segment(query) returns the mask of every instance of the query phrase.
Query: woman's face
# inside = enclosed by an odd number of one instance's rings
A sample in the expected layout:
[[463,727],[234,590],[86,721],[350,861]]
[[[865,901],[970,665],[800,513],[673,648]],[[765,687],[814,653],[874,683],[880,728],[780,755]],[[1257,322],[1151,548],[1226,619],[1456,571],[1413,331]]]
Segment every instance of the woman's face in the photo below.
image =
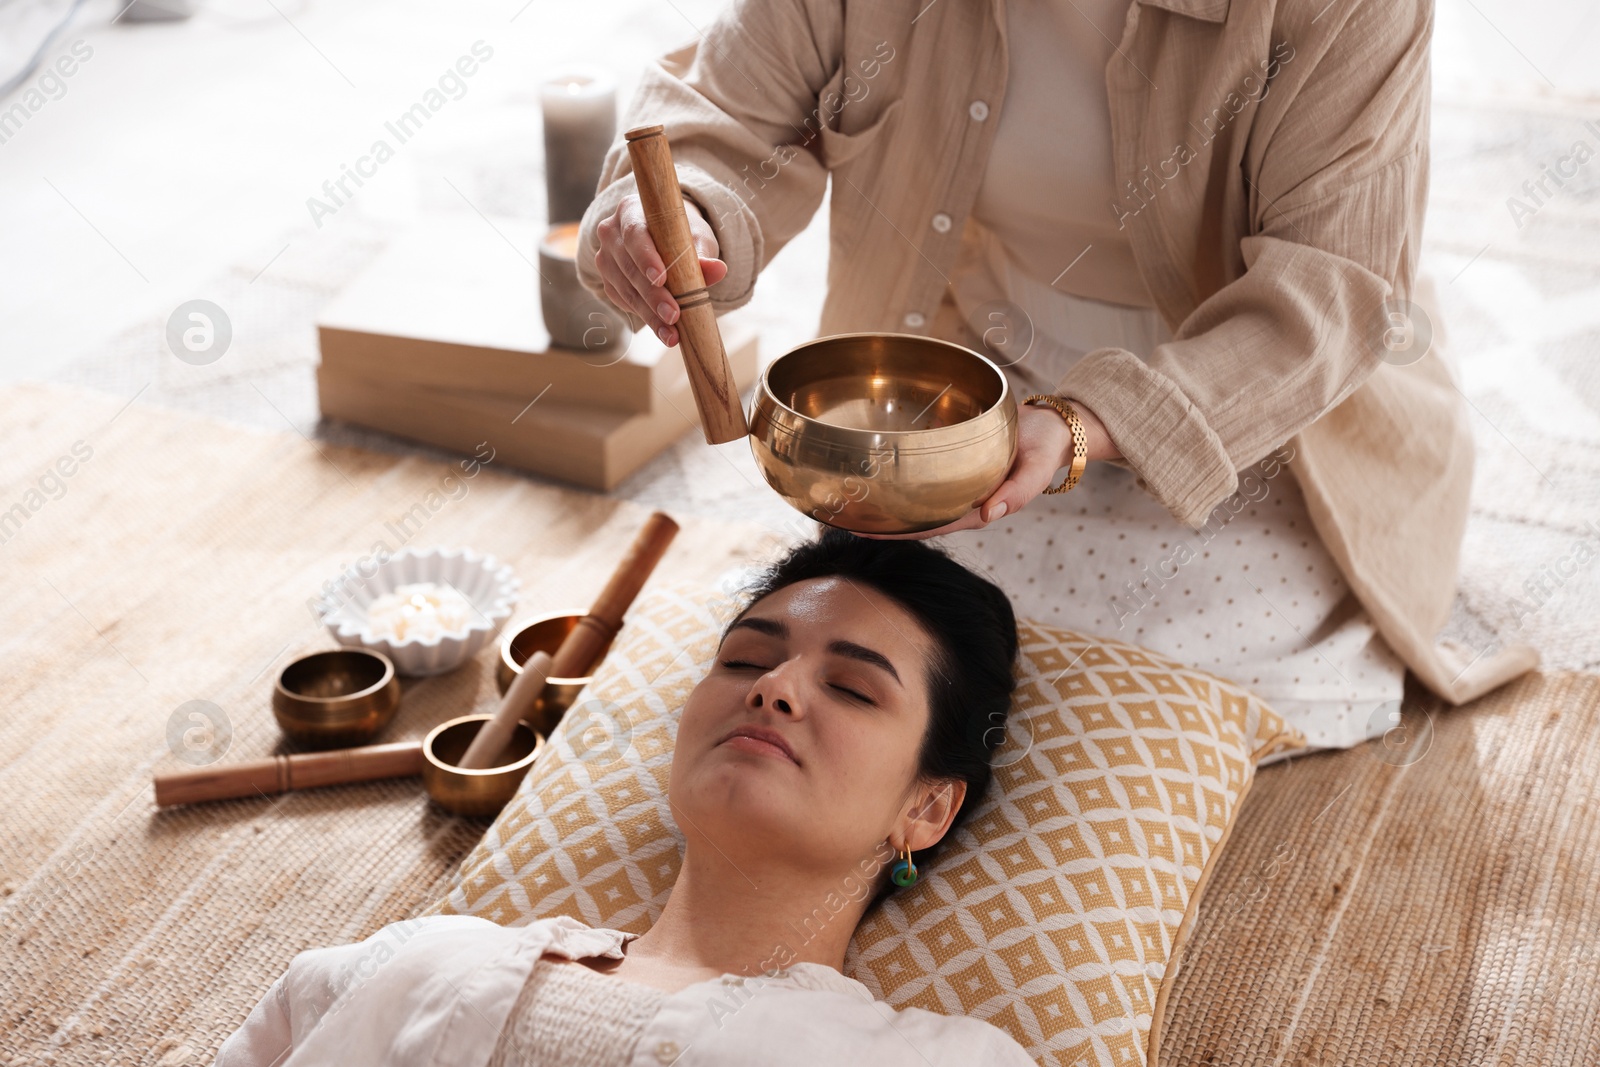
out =
[[794,583],[755,602],[730,630],[708,675],[693,690],[682,713],[668,790],[678,824],[690,841],[702,836],[739,867],[739,855],[762,860],[762,871],[780,864],[814,872],[840,870],[877,853],[926,784],[916,782],[918,755],[929,718],[927,670],[936,646],[911,614],[878,591],[834,576]]

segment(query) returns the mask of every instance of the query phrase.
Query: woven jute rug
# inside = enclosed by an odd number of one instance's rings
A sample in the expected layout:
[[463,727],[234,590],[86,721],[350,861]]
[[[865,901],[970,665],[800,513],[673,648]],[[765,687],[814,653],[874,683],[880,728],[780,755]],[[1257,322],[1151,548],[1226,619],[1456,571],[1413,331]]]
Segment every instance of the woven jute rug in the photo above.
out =
[[1162,1067],[1213,1065],[1427,1065],[1600,1065],[1600,675],[1532,672],[1469,705],[1450,709],[1409,681],[1402,726],[1383,739],[1343,752],[1307,756],[1262,769],[1209,883],[1162,1022]]
[[[298,653],[336,645],[305,606],[324,581],[383,541],[397,550],[399,519],[410,514],[408,544],[469,545],[512,565],[523,585],[517,617],[572,607],[586,611],[649,511],[636,505],[502,475],[494,465],[446,484],[451,465],[329,446],[59,387],[0,388],[0,508],[20,502],[28,515],[4,528],[0,558],[0,936],[0,1064],[209,1064],[215,1051],[298,950],[360,938],[431,901],[487,824],[445,816],[429,807],[418,780],[399,780],[157,812],[151,773],[184,768],[169,748],[169,722],[184,703],[205,699],[223,710],[233,733],[226,761],[256,759],[279,752],[280,733],[269,706],[274,674]],[[753,527],[675,516],[683,527],[651,580],[713,580],[773,550],[773,535]],[[383,740],[415,739],[446,718],[494,709],[491,650],[457,672],[405,683],[400,711]]]
[[[273,674],[298,653],[333,645],[304,604],[326,578],[382,541],[397,549],[396,521],[421,501],[429,515],[409,544],[467,544],[511,562],[523,582],[521,615],[587,604],[647,513],[636,505],[482,470],[453,498],[449,465],[242,428],[59,386],[0,388],[0,509],[20,502],[28,515],[0,531],[0,655],[0,1064],[204,1064],[298,950],[360,938],[431,903],[485,826],[431,810],[416,781],[393,781],[157,812],[150,775],[179,767],[167,736],[176,711],[193,699],[214,703],[233,731],[226,760],[256,759],[280,749],[269,700]],[[1447,709],[1412,693],[1405,733],[1349,752],[1296,759],[1263,771],[1212,877],[1162,1025],[1164,1064],[1589,1064],[1600,1062],[1596,778],[1600,773],[1600,677],[1533,673],[1467,707]],[[679,516],[684,528],[656,574],[704,581],[780,548],[767,530]],[[494,704],[487,655],[443,678],[409,682],[389,739],[417,738],[436,722]]]

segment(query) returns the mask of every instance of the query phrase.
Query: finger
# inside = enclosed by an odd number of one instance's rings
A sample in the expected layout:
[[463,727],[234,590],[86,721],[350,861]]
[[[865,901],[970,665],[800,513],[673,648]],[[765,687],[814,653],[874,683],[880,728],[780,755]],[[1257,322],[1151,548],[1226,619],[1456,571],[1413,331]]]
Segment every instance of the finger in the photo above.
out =
[[976,511],[981,517],[983,523],[989,523],[1019,511],[1028,498],[1014,477],[1004,481]]
[[[612,283],[605,281],[602,286],[607,299],[620,309],[627,311],[630,315],[638,315],[638,311],[633,307],[629,299],[623,294],[618,291]],[[659,337],[664,327],[650,326],[651,330]]]
[[619,311],[636,314],[638,310],[632,300],[618,284],[621,279],[620,271],[615,268],[603,247],[595,256],[595,265],[601,279],[603,290],[607,298]]
[[658,313],[649,306],[629,279],[615,255],[610,254],[603,244],[595,259],[608,297],[619,308],[627,310],[641,318],[652,332],[668,347],[678,344],[676,330],[662,321]]
[[618,310],[631,314],[637,313],[628,298],[617,290],[611,280],[602,276],[603,291],[606,297]]
[[651,318],[665,325],[675,322],[679,315],[679,308],[676,300],[668,289],[663,286],[652,284],[639,264],[638,259],[631,254],[626,254],[618,260],[619,267],[627,279],[629,285],[639,296],[641,302],[650,308]]
[[690,221],[690,238],[694,243],[694,251],[698,251],[702,259],[717,259],[717,230],[710,229],[710,223],[701,207],[687,197],[683,197],[683,216]]
[[646,223],[640,206],[625,200],[618,212],[624,255],[618,257],[618,263],[629,280],[662,324],[670,324],[677,319],[679,311],[676,300],[665,286],[666,269]]
[[663,284],[665,280],[665,266],[650,234],[641,203],[637,196],[630,196],[622,200],[614,216],[622,246],[635,265],[646,276],[650,284]]
[[979,507],[985,522],[991,522],[1019,512],[1036,497],[1049,488],[1056,474],[1056,460],[1060,453],[1047,442],[1039,443],[1038,434],[1025,432],[1021,436],[1018,452],[1012,466],[1005,479]]
[[696,204],[686,198],[686,213],[689,221],[693,243],[695,247],[704,280],[707,286],[716,284],[727,276],[728,265],[720,257],[720,248],[714,232]]
[[625,280],[626,287],[636,294],[639,307],[646,309],[642,313],[653,328],[670,326],[679,316],[679,309],[675,299],[666,287],[650,283],[635,257],[625,248],[624,254],[616,259],[617,268]]
[[719,259],[702,257],[700,261],[703,277],[708,286],[717,284],[726,277],[729,269],[726,263]]
[[678,344],[677,332],[673,327],[660,323],[656,317],[647,313],[648,309],[643,306],[636,291],[629,286],[619,283],[620,272],[613,265],[602,270],[603,289],[607,298],[616,306],[644,319],[650,330],[669,348]]
[[720,251],[718,241],[708,221],[697,210],[687,213],[692,241],[700,258],[705,259],[718,259]]
[[651,329],[659,335],[664,326],[627,280],[622,270],[615,260],[602,249],[597,256],[597,264],[608,298],[620,308],[628,310],[642,318]]

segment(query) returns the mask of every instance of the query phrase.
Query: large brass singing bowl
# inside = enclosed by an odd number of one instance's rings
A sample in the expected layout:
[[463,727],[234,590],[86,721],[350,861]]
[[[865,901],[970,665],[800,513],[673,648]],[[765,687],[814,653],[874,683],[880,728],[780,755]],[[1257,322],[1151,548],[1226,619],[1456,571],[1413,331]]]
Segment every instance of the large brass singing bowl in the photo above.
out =
[[800,512],[825,524],[861,533],[905,533],[927,531],[957,520],[985,501],[1010,470],[1017,448],[1017,402],[1003,371],[987,358],[960,345],[914,334],[857,333],[828,336],[800,345],[773,361],[761,375],[750,420],[751,446],[761,472],[775,491]]

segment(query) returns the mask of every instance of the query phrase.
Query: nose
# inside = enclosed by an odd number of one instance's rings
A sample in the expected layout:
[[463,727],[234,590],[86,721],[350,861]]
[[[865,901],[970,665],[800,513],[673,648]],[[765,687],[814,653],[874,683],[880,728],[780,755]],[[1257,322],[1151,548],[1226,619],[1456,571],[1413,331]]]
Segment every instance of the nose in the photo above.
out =
[[759,677],[749,690],[746,700],[747,707],[754,709],[771,708],[786,716],[796,715],[799,707],[797,683],[793,676],[794,665],[792,661],[786,661]]

